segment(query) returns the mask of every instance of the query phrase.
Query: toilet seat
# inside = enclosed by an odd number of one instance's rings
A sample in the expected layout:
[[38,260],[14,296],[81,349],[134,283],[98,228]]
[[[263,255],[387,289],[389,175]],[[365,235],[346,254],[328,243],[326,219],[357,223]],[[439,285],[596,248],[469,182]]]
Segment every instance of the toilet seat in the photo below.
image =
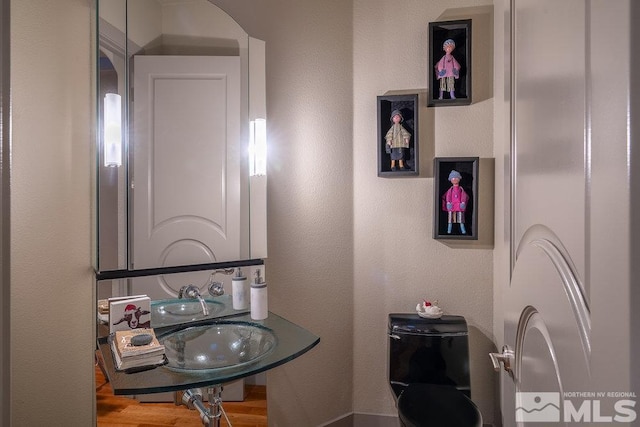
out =
[[432,384],[421,384],[410,384],[400,395],[397,402],[399,415],[402,425],[406,427],[482,427],[482,417],[476,405],[462,392],[451,386]]

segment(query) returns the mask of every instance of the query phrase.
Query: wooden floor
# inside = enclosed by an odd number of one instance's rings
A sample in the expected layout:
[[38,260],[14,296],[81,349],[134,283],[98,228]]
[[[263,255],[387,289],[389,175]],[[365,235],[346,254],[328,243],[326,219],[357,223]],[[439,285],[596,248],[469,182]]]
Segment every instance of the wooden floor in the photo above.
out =
[[[169,426],[192,427],[202,427],[202,423],[196,410],[190,410],[184,405],[177,406],[172,403],[141,403],[131,398],[114,395],[109,384],[105,379],[100,369],[96,367],[95,373],[96,377],[97,421],[98,427],[165,427]],[[223,407],[233,427],[267,427],[266,386],[248,386],[248,397],[242,402],[224,402]],[[222,416],[221,426],[226,427],[230,426]]]

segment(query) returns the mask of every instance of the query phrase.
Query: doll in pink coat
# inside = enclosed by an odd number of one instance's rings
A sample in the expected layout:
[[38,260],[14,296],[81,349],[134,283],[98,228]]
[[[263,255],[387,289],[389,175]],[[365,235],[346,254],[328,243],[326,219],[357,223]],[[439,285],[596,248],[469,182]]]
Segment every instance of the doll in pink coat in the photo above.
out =
[[462,178],[461,174],[457,170],[452,170],[449,175],[448,179],[452,185],[444,194],[442,197],[443,202],[442,207],[448,214],[448,222],[447,233],[451,235],[452,229],[452,225],[455,223],[459,224],[461,234],[466,234],[464,213],[466,209],[468,200],[468,196],[464,189],[459,185]]
[[459,78],[461,67],[457,60],[453,57],[452,53],[455,48],[455,42],[451,39],[447,39],[443,44],[443,50],[445,51],[445,55],[438,61],[435,67],[437,77],[440,82],[439,99],[443,99],[443,92],[445,91],[449,92],[450,99],[456,99],[455,94],[455,80]]

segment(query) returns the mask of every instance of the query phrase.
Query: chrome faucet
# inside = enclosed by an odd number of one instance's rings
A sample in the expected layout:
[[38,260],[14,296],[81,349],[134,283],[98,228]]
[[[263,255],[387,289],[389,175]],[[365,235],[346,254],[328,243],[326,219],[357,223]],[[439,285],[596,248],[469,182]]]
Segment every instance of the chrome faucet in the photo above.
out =
[[208,286],[208,291],[211,296],[220,296],[224,295],[224,287],[222,282],[212,281],[211,281]]
[[185,297],[193,299],[198,299],[202,308],[203,316],[209,316],[209,309],[204,299],[201,295],[198,287],[192,284],[186,285],[181,287],[178,294],[178,298],[181,299]]
[[208,287],[208,291],[211,296],[215,297],[224,295],[225,292],[224,287],[222,282],[216,281],[214,279],[216,274],[220,273],[226,275],[232,275],[235,271],[234,267],[229,269],[222,269],[214,270],[211,274],[209,280]]
[[186,285],[181,287],[178,294],[178,298],[181,299],[185,297],[188,298],[193,298],[193,299],[201,297],[199,290],[199,288],[192,284],[188,285]]

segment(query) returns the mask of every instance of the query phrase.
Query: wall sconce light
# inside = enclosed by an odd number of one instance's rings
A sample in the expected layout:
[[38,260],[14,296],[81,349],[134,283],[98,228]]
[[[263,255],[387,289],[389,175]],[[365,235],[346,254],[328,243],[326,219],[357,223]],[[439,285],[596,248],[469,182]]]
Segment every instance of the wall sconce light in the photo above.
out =
[[104,136],[103,140],[104,148],[104,163],[105,167],[117,167],[122,165],[122,125],[121,102],[121,96],[113,93],[107,93],[104,99]]
[[250,176],[262,176],[266,175],[267,161],[266,120],[264,119],[255,119],[250,122],[249,162],[250,170]]

